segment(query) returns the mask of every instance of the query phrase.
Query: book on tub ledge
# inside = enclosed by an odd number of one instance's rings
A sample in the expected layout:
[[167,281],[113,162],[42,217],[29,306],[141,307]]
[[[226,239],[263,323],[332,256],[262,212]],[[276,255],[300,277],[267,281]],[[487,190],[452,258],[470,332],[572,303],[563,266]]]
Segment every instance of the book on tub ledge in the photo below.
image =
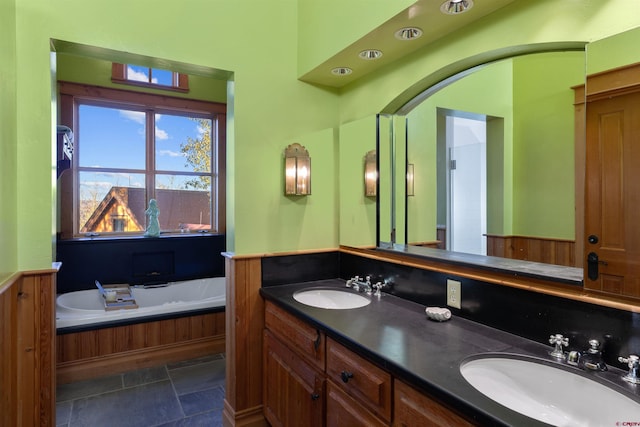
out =
[[[129,285],[125,284],[114,284],[112,285],[103,285],[104,291],[103,295],[104,299],[105,310],[108,311],[124,309],[134,309],[139,308],[131,292]],[[115,291],[115,297],[107,295]]]

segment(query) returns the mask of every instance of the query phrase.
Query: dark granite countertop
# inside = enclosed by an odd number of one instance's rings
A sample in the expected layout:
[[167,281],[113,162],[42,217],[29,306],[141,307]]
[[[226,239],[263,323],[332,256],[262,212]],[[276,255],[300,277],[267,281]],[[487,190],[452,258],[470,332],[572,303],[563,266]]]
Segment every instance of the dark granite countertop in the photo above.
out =
[[[556,364],[548,354],[551,347],[455,316],[447,322],[435,322],[425,317],[424,306],[384,293],[379,297],[372,296],[371,304],[361,308],[344,310],[331,310],[311,307],[298,302],[292,297],[295,292],[304,289],[318,287],[324,288],[338,287],[346,289],[344,279],[333,279],[298,284],[274,286],[260,289],[262,296],[325,332],[328,336],[384,368],[396,377],[441,400],[481,425],[514,426],[538,426],[547,425],[513,411],[493,401],[472,387],[462,376],[459,369],[461,363],[468,357],[482,353],[493,352],[510,353],[536,357]],[[634,395],[635,400],[640,401],[640,388],[627,383],[620,379],[624,372],[613,367],[607,372],[587,372],[562,364],[580,375],[595,378]],[[622,422],[626,414],[620,414]]]

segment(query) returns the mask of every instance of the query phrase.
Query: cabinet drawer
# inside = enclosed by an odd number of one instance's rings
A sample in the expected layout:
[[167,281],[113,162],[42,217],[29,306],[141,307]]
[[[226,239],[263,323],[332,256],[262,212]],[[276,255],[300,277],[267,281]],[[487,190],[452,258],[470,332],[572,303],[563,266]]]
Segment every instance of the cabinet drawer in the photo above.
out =
[[327,339],[327,377],[367,408],[386,421],[391,421],[391,375],[370,362],[352,352],[331,339]]
[[325,367],[325,338],[323,333],[301,320],[267,301],[265,305],[265,325],[271,332],[285,343],[292,349],[316,366],[320,370],[324,371]]
[[388,423],[381,420],[349,396],[337,386],[328,380],[327,385],[327,398],[326,423],[327,427],[381,427],[388,426]]
[[470,423],[449,409],[419,392],[401,381],[395,380],[394,385],[394,397],[395,403],[393,427],[409,427],[421,425],[428,426],[442,426],[469,427],[475,425]]

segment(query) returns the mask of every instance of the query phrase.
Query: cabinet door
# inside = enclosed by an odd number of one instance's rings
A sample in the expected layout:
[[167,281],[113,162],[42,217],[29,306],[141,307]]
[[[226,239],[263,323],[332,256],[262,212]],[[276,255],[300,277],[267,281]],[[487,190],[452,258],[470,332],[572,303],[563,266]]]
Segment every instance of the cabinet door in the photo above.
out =
[[264,415],[272,426],[296,427],[303,426],[319,427],[324,425],[324,410],[325,382],[324,375],[308,364],[283,344],[269,332],[265,330],[264,335],[264,368],[263,389]]
[[377,427],[388,426],[388,424],[378,418],[343,391],[331,381],[327,381],[327,427]]
[[281,309],[272,303],[267,301],[265,305],[265,325],[274,335],[287,344],[323,372],[325,368],[325,341],[324,334],[315,328],[291,314]]
[[414,427],[419,426],[432,427],[458,427],[473,426],[473,425],[452,411],[400,381],[396,380],[394,383],[394,427]]

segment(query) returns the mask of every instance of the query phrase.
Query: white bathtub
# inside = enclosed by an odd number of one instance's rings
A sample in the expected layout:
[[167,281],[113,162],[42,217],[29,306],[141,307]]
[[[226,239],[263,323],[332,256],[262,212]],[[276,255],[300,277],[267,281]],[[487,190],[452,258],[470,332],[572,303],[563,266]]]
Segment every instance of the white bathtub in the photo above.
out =
[[164,287],[150,288],[132,287],[132,293],[139,307],[135,309],[125,309],[110,311],[105,311],[102,297],[97,289],[86,290],[67,293],[59,295],[56,300],[56,328],[63,328],[75,326],[96,324],[126,319],[212,308],[225,306],[225,277],[217,277],[179,282],[174,282]]

